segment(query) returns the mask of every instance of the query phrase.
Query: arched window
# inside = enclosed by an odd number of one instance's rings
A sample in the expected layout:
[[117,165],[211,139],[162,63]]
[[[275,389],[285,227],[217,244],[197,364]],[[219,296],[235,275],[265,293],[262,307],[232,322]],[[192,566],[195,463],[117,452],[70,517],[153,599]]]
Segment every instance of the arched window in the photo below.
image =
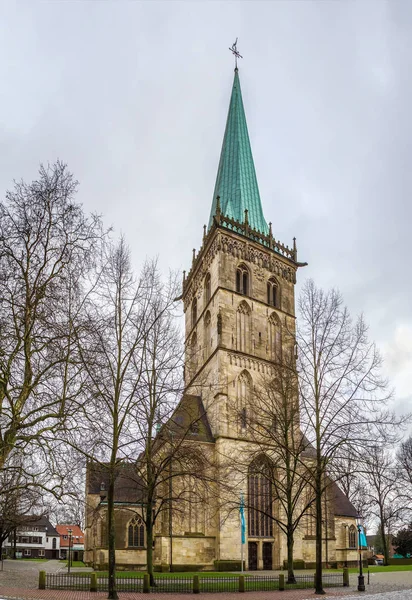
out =
[[267,303],[272,306],[276,307],[280,307],[280,299],[279,288],[278,283],[275,278],[271,278],[267,283]]
[[250,315],[251,313],[249,305],[246,302],[242,301],[239,306],[237,311],[236,328],[237,350],[245,353],[249,353],[250,343],[250,337],[251,333],[250,328]]
[[357,543],[356,537],[357,539],[356,530],[356,529],[354,525],[351,525],[349,529],[349,548],[355,548],[357,547]]
[[211,349],[211,316],[209,311],[207,311],[205,316],[204,319],[204,338],[205,358],[206,358],[210,355]]
[[240,293],[245,295],[249,295],[249,289],[250,285],[249,278],[249,271],[245,265],[239,265],[236,272],[236,291]]
[[211,278],[210,273],[207,273],[207,274],[205,278],[204,287],[205,305],[210,301],[211,295]]
[[192,300],[191,311],[191,324],[192,328],[196,325],[197,317],[197,300],[195,297],[193,301]]
[[247,370],[242,371],[237,380],[237,409],[239,417],[239,424],[240,430],[244,430],[247,426],[247,419],[248,409],[251,403],[251,393],[253,384],[252,379]]
[[275,312],[271,314],[268,321],[268,353],[271,360],[277,362],[281,361],[282,353],[281,323],[279,319]]
[[249,467],[248,480],[248,535],[251,537],[273,537],[273,522],[272,518],[273,512],[273,508],[272,487],[270,475],[271,470],[269,460],[264,455],[253,462]]
[[145,530],[143,521],[141,517],[135,515],[129,524],[128,529],[128,546],[136,548],[144,548],[145,536]]

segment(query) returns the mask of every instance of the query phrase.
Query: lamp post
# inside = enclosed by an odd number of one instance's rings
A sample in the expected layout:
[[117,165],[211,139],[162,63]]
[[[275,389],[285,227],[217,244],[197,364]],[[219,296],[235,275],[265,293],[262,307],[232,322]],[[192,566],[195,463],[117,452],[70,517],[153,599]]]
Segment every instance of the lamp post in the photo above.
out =
[[66,531],[68,531],[69,540],[68,555],[68,572],[70,575],[71,559],[71,548],[72,534],[73,532],[71,528],[70,528]]
[[362,552],[361,548],[362,546],[361,540],[362,528],[360,523],[359,520],[357,525],[358,535],[358,539],[359,561],[359,566],[358,587],[358,591],[365,591],[365,587],[363,571],[362,564]]

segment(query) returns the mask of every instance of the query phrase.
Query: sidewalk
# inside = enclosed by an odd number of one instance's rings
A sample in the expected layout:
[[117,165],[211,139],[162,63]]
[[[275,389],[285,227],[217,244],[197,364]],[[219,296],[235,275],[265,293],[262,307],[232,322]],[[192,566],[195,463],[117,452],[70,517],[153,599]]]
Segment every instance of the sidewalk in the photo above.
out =
[[[0,598],[27,600],[107,600],[107,592],[100,592],[94,593],[81,591],[59,590],[44,590],[26,589],[7,587],[0,587]],[[317,596],[310,590],[297,590],[261,592],[246,592],[241,595],[243,600],[311,600],[314,598],[323,598],[324,600],[345,596],[356,593],[353,588],[336,588],[327,591],[327,595]],[[195,596],[204,600],[239,600],[239,592],[231,593],[220,592],[218,593],[201,593]],[[184,600],[194,596],[191,594],[179,594],[169,593],[165,594],[153,593],[144,595],[145,597],[160,598],[163,600]],[[143,593],[133,593],[119,592],[119,596],[121,600],[142,600]],[[370,597],[363,593],[363,597]]]

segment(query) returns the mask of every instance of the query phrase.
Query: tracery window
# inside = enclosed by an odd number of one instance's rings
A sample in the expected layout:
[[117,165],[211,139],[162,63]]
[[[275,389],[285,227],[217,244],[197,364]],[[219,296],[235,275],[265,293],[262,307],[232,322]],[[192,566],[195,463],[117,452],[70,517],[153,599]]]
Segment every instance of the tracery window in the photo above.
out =
[[195,297],[193,301],[192,300],[191,311],[191,324],[192,328],[196,325],[197,317],[197,300]]
[[190,354],[189,358],[190,360],[191,374],[192,378],[197,369],[198,359],[198,358],[197,335],[195,331],[192,336],[190,342],[189,352]]
[[249,295],[249,272],[246,266],[242,264],[237,268],[236,275],[236,291],[240,293],[245,295]]
[[271,360],[277,362],[281,361],[282,353],[281,323],[276,313],[272,313],[268,321],[268,345],[269,343],[268,353]]
[[349,529],[349,548],[356,548],[357,546],[357,539],[356,541],[357,536],[356,533],[357,535],[356,529],[354,525],[351,525]]
[[262,457],[252,463],[249,468],[248,479],[248,535],[251,537],[273,537],[273,523],[272,519],[273,513],[273,506],[272,487],[269,475],[270,473],[270,466],[267,457]]
[[237,312],[236,326],[237,340],[237,350],[245,353],[249,353],[250,343],[250,315],[251,313],[249,305],[244,301],[242,301],[239,306]]
[[145,531],[144,524],[142,518],[136,515],[129,524],[128,529],[128,547],[142,548],[144,547],[145,537]]
[[207,273],[206,278],[205,276],[204,291],[205,301],[205,305],[210,301],[211,295],[211,278],[210,273]]
[[267,283],[267,303],[272,306],[277,307],[281,306],[280,305],[279,288],[278,283],[275,278],[271,278]]

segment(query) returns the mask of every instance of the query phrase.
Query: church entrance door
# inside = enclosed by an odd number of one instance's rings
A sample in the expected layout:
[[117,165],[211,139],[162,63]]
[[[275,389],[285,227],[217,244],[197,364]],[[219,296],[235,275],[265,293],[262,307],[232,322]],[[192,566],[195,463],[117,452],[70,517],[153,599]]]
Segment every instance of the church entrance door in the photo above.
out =
[[273,546],[271,542],[264,542],[263,545],[263,569],[266,570],[272,570],[273,566],[272,550]]
[[257,542],[248,542],[248,566],[249,570],[257,570]]

